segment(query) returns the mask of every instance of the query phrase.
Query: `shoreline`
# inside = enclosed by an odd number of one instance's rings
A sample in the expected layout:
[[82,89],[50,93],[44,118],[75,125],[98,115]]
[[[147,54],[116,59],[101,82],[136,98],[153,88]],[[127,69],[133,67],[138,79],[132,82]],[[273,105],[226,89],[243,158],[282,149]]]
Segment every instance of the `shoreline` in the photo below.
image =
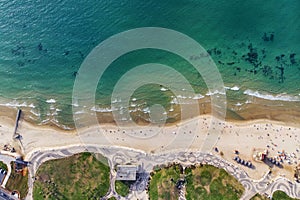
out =
[[[285,123],[285,124],[295,126],[300,126],[300,106],[296,106],[294,102],[271,101],[254,97],[251,99],[252,103],[246,104],[239,106],[232,107],[232,103],[228,102],[229,106],[233,108],[227,108],[225,121],[229,122],[240,123],[238,122],[244,123],[259,120],[268,120]],[[26,108],[28,109],[23,109],[23,119],[34,126],[41,127],[48,127],[60,130],[67,131],[71,131],[76,128],[73,123],[69,130],[67,127],[70,125],[59,124],[59,121],[50,121],[44,124],[42,123],[38,123],[31,118],[30,113],[30,109]],[[98,120],[102,122],[101,124],[108,125],[116,125],[111,112],[95,112],[97,116]],[[207,98],[199,99],[199,115],[193,117],[196,117],[211,114],[211,108],[210,103]],[[15,121],[15,116],[17,111],[17,107],[7,107],[0,105],[0,117],[8,117]],[[173,113],[173,117],[169,117],[166,126],[172,126],[177,124],[181,122],[180,113],[180,106],[176,106],[176,107]],[[138,125],[147,125],[150,123],[142,118],[138,118],[136,114],[131,116],[136,119]]]

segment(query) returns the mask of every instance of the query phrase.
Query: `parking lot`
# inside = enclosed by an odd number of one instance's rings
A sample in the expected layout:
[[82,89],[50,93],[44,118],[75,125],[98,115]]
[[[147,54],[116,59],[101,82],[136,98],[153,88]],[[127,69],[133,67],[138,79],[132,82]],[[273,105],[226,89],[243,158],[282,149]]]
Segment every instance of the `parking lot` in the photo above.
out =
[[0,168],[0,184],[2,184],[2,182],[3,182],[5,177],[7,173],[6,171]]
[[13,196],[2,188],[0,186],[0,200],[17,200],[17,198]]

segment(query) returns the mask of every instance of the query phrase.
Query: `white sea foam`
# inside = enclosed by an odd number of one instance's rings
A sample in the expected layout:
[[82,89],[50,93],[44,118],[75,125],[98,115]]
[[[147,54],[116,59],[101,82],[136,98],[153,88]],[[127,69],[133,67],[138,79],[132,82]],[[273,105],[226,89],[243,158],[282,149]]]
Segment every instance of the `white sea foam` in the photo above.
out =
[[134,102],[138,99],[135,98],[133,98],[132,101]]
[[192,98],[196,100],[196,99],[200,99],[204,98],[204,96],[200,94],[195,94],[196,95]]
[[241,89],[237,86],[231,87],[229,87],[225,86],[224,88],[227,90],[238,91]]
[[168,89],[163,87],[159,90],[163,91],[167,91]]
[[115,99],[111,101],[112,104],[117,103],[118,103],[122,102],[120,98],[119,99]]
[[169,112],[173,112],[174,110],[173,106],[171,104],[170,110],[169,108]]
[[34,104],[32,102],[29,106],[28,104],[28,107],[33,108],[35,108]]
[[173,98],[170,103],[173,104],[178,104],[178,102],[177,98],[173,97]]
[[134,108],[136,109],[130,110],[129,109],[129,113],[134,113],[140,110],[141,109]]
[[58,112],[54,111],[52,114],[52,116],[57,116],[58,114]]
[[290,101],[295,102],[300,101],[300,96],[293,96],[283,93],[284,94],[279,94],[275,95],[263,92],[253,91],[249,89],[249,90],[244,91],[244,94],[247,95],[268,100],[283,101]]
[[6,103],[2,103],[0,104],[1,106],[12,107],[24,107],[35,108],[34,104],[32,103],[28,105],[26,102],[20,103],[19,101],[15,100],[11,101],[13,102]]
[[231,88],[230,89],[230,90],[237,91],[241,90],[240,89],[239,87],[235,86]]
[[56,109],[52,104],[50,107],[50,110],[55,110]]
[[[178,97],[173,97],[171,101],[170,100],[170,104],[179,104],[179,102],[182,104],[192,104],[196,103],[192,100],[196,100],[204,98],[204,96],[200,94],[196,94],[193,96],[188,96],[188,97],[181,95],[176,96]],[[180,100],[181,99],[183,100]]]
[[253,102],[249,100],[246,100],[245,104],[249,104]]
[[65,125],[59,124],[59,127],[63,128],[65,130],[73,130],[74,128],[69,127]]
[[45,101],[48,103],[56,103],[56,100],[54,99],[49,99]]
[[136,107],[137,105],[138,104],[133,104],[133,103],[129,106],[132,107]]
[[[54,118],[56,117],[51,117],[46,119],[45,119],[40,122],[39,125],[43,125],[52,123],[52,124],[56,125],[56,126],[61,128],[65,130],[73,130],[74,128],[69,127],[66,125],[61,124],[58,119]],[[37,120],[35,119],[30,116],[28,117],[32,119],[33,120]],[[49,113],[46,115],[50,115]]]
[[76,107],[80,106],[78,104],[78,100],[76,99],[74,99],[72,105],[72,106]]
[[39,117],[40,115],[40,113],[35,111],[32,109],[31,108],[30,113],[31,113],[36,116]]
[[77,107],[79,106],[78,103],[73,103],[72,106]]
[[60,123],[56,118],[53,118],[49,120],[44,123],[44,124],[50,122],[61,128],[65,130],[72,130],[74,129]]
[[225,93],[217,90],[215,91],[208,91],[206,94],[206,96],[210,96],[218,94],[225,94]]
[[31,116],[29,116],[30,119],[35,121],[37,119]]
[[187,97],[182,95],[178,95],[177,98],[186,99]]
[[234,105],[238,106],[242,106],[243,104],[239,102]]
[[13,101],[8,103],[2,104],[1,105],[9,107],[21,107],[25,105],[27,106],[25,102],[21,104],[20,103],[16,101]]
[[44,124],[50,121],[50,119],[44,119],[46,120],[42,120],[41,123],[42,124]]
[[99,112],[111,112],[117,110],[116,108],[112,109],[114,108],[101,108],[97,106],[93,106],[91,109],[92,111]]
[[86,112],[83,110],[79,110],[81,111],[76,111],[75,114],[82,114]]
[[51,119],[51,123],[52,122],[57,125],[60,126],[59,123],[59,122],[56,118],[52,118],[54,119]]
[[151,108],[147,107],[142,110],[145,114],[150,113],[150,109]]

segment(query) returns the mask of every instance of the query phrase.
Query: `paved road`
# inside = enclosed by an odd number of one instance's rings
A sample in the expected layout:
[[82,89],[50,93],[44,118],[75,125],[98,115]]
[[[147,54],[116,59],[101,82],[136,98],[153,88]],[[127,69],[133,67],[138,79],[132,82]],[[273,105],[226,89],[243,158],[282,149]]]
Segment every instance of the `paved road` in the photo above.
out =
[[147,154],[144,152],[126,148],[106,146],[101,147],[91,146],[73,146],[67,148],[43,151],[38,151],[32,154],[30,158],[31,165],[29,167],[29,175],[30,173],[29,186],[30,190],[26,199],[31,200],[32,198],[33,178],[39,166],[48,160],[61,158],[85,151],[101,154],[108,158],[110,167],[114,166],[118,164],[134,163],[142,165],[144,175],[138,184],[131,188],[130,194],[126,197],[122,197],[116,193],[114,184],[116,175],[115,171],[111,169],[110,179],[111,181],[110,188],[105,198],[113,196],[119,199],[149,199],[146,190],[148,182],[148,177],[154,166],[169,163],[179,163],[186,166],[198,163],[213,165],[219,168],[222,168],[235,177],[245,188],[245,192],[242,199],[249,199],[255,195],[256,193],[272,195],[277,190],[282,190],[292,197],[296,198],[300,198],[300,187],[295,183],[290,182],[284,178],[278,178],[272,181],[267,173],[261,180],[252,180],[247,174],[247,173],[237,166],[221,158],[209,153],[196,152],[183,152],[179,151],[175,152],[156,154]]

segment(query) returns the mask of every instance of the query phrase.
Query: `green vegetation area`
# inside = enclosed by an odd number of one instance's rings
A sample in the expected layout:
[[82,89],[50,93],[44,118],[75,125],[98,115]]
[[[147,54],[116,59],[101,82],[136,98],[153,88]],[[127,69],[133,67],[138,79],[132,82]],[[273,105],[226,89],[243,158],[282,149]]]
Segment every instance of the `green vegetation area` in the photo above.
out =
[[216,168],[216,167],[208,165],[192,167],[185,169],[186,185],[186,200],[197,200],[201,199],[210,200],[238,200],[242,195],[244,191],[244,187],[232,176],[228,174],[225,170]]
[[[162,167],[156,167],[151,175],[151,178],[149,188],[149,194],[150,200],[169,200],[178,199],[179,192],[176,187],[176,183],[181,177],[185,177],[186,183],[186,200],[197,200],[201,199],[210,200],[238,200],[242,196],[244,192],[244,188],[234,177],[227,173],[224,169],[220,169],[210,165],[196,166],[192,166],[185,169],[184,175],[181,174],[181,169],[180,165],[172,165],[174,166]],[[286,193],[281,191],[274,192],[272,200],[297,200],[289,197]],[[256,194],[251,200],[267,200],[268,198],[260,194]]]
[[297,199],[289,197],[285,192],[281,191],[277,191],[273,193],[273,195],[272,199],[275,200],[297,200]]
[[151,200],[178,200],[179,195],[179,191],[176,187],[176,181],[179,180],[181,172],[181,166],[177,165],[167,167],[163,168],[156,168],[152,174],[149,186],[149,196]]
[[129,194],[130,186],[132,183],[128,181],[122,181],[116,180],[115,183],[115,188],[117,193],[122,196],[125,197]]
[[27,194],[28,190],[28,174],[27,172],[25,168],[25,170],[26,172],[22,173],[19,173],[15,172],[14,168],[14,164],[12,163],[11,162],[12,171],[9,179],[6,185],[6,189],[10,191],[18,191],[20,194],[21,199],[25,198]]
[[51,199],[96,199],[105,195],[108,191],[110,182],[109,177],[110,173],[110,169],[105,158],[102,157],[100,161],[93,156],[92,154],[88,153],[81,153],[73,156],[61,159],[48,161],[41,165],[36,175],[36,180],[34,183],[34,187],[33,196],[34,200]]
[[8,170],[7,165],[1,161],[0,162],[0,168],[5,170],[6,172]]
[[[297,199],[289,197],[285,192],[281,191],[277,191],[273,193],[273,195],[272,200],[297,200]],[[258,194],[257,194],[252,198],[250,199],[253,200],[268,200],[268,198],[262,195]]]
[[165,200],[169,200],[178,199],[179,191],[176,187],[176,182],[182,178],[185,178],[186,184],[186,200],[197,200],[201,199],[210,200],[238,200],[242,195],[244,191],[244,187],[232,176],[228,174],[225,170],[216,168],[216,167],[208,165],[200,166],[192,166],[185,169],[184,173],[182,173],[182,169],[180,165],[176,165],[163,168],[156,168],[152,174],[149,186],[149,196],[151,200]]

